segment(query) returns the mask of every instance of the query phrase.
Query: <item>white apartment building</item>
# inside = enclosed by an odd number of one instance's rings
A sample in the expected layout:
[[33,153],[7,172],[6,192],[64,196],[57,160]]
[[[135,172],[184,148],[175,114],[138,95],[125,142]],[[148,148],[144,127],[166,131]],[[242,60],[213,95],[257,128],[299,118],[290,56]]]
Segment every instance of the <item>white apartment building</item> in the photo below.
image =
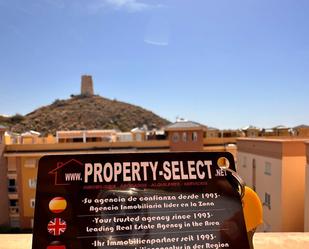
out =
[[304,210],[306,157],[305,150],[305,139],[278,139],[256,138],[241,138],[237,140],[238,154],[238,165],[237,170],[241,177],[245,180],[246,184],[257,192],[263,204],[264,219],[264,224],[259,229],[259,231],[284,232],[300,232],[304,231]]
[[306,165],[306,178],[305,183],[306,181],[305,190],[305,219],[304,230],[305,232],[309,232],[309,142],[306,142],[306,156],[307,160]]

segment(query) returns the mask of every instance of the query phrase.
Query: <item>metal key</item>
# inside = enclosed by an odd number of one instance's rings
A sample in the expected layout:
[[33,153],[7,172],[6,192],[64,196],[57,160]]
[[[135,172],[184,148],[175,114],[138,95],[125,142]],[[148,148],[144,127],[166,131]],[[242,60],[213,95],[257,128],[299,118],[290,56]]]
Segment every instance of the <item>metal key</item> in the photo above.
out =
[[241,197],[242,204],[243,208],[243,211],[249,243],[251,249],[254,249],[253,241],[253,237],[257,227],[263,223],[263,211],[262,204],[256,192],[251,189],[245,185],[245,183],[239,175],[234,171],[230,169],[226,168],[224,169],[229,173],[227,176],[231,183],[238,191]]
[[250,248],[252,249],[254,248],[253,243],[253,238],[256,228],[263,223],[263,211],[262,204],[256,192],[254,191],[250,188],[246,186],[245,185],[245,189],[244,194],[242,198],[243,210],[246,225],[248,240],[249,240]]

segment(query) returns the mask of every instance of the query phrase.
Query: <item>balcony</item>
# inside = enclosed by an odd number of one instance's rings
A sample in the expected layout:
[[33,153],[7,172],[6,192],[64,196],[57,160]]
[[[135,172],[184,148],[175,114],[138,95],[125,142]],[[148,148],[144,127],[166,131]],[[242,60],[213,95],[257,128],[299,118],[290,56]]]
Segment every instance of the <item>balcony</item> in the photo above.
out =
[[13,215],[14,217],[19,216],[19,207],[17,206],[10,206],[9,209],[9,214],[12,218]]
[[18,193],[17,186],[8,186],[8,196],[10,200],[14,199],[18,199]]
[[9,194],[12,194],[17,193],[17,186],[8,186],[8,190]]

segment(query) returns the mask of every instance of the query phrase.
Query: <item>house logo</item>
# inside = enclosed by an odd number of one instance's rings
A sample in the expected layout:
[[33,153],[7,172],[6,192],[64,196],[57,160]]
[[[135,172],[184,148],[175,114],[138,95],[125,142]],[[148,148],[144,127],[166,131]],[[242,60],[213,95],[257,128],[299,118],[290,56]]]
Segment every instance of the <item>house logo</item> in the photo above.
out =
[[47,173],[53,175],[54,175],[55,183],[53,184],[58,185],[69,185],[73,183],[77,183],[83,181],[83,178],[82,178],[84,170],[84,164],[79,161],[75,159],[72,159],[64,163],[62,162],[58,162],[55,169],[52,170]]

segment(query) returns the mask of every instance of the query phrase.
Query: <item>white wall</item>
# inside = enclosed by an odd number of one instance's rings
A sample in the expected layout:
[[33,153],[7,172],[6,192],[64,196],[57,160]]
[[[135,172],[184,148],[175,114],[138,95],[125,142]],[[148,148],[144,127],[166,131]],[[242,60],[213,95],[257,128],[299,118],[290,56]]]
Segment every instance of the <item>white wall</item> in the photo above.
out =
[[[253,158],[256,162],[256,191],[259,196],[262,203],[264,203],[265,199],[265,193],[268,193],[271,197],[271,204],[270,208],[267,206],[263,205],[263,213],[264,226],[259,227],[258,231],[270,231],[274,232],[281,231],[282,221],[282,205],[281,207],[282,200],[281,194],[282,188],[281,184],[282,178],[282,160],[268,157],[265,157],[239,151],[238,154],[238,159],[240,162],[238,166],[237,171],[244,180],[248,186],[252,188],[253,168]],[[265,164],[266,162],[270,163],[271,167],[271,174],[269,175],[265,174]]]
[[305,222],[304,226],[304,230],[305,232],[309,232],[309,164],[306,165],[306,170],[305,191],[305,211],[304,222]]
[[252,167],[251,162],[250,160],[252,155],[250,154],[238,151],[237,158],[237,163],[238,161],[237,167],[237,171],[238,173],[242,178],[245,182],[247,186],[252,187]]
[[305,180],[305,176],[306,158],[303,156],[293,156],[291,157],[284,157],[283,159],[282,192],[282,198],[283,228],[281,232],[304,232],[304,212]]

